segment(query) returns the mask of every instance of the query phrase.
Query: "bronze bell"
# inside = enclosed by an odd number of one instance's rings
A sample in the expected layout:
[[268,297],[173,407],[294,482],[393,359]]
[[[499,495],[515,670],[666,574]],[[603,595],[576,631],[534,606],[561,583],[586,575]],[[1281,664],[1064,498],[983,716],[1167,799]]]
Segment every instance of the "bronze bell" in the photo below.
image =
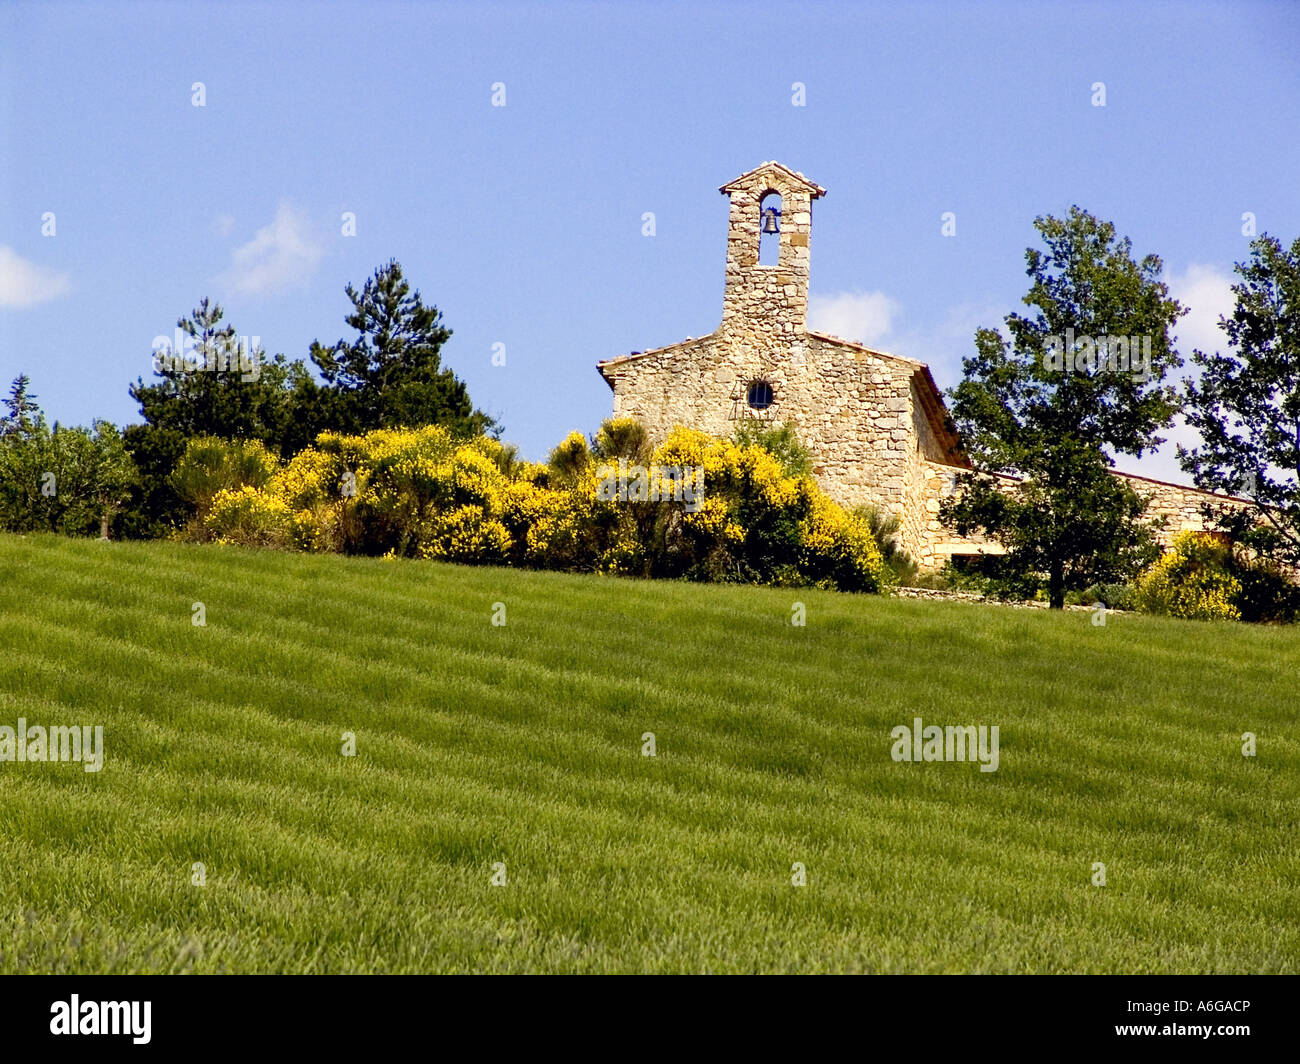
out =
[[779,234],[779,209],[771,207],[763,209],[762,216],[761,233],[766,234]]

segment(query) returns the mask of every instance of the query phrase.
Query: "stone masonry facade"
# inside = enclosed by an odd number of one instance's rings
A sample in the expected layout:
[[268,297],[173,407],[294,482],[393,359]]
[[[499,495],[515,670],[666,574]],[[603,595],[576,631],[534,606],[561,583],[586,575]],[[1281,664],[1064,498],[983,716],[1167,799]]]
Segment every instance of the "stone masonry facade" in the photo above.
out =
[[[720,188],[731,200],[722,323],[708,336],[599,362],[598,369],[613,391],[613,416],[639,419],[656,443],[680,425],[731,438],[742,418],[792,425],[813,458],[815,478],[831,497],[847,507],[870,503],[900,517],[899,545],[925,569],[939,569],[950,557],[1000,552],[998,544],[958,537],[938,522],[939,501],[952,490],[955,475],[968,468],[939,390],[925,364],[807,329],[812,202],[827,191],[779,162],[767,162]],[[1151,499],[1148,512],[1167,516],[1164,541],[1183,528],[1204,528],[1201,507],[1206,501],[1231,502],[1188,488],[1118,473]],[[760,263],[760,229],[779,242],[775,264]]]

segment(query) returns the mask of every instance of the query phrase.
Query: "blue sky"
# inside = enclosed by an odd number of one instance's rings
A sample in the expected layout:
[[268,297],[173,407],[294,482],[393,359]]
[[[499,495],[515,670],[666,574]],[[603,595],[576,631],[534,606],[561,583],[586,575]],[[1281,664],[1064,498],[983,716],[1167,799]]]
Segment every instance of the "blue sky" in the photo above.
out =
[[[1110,4],[350,4],[10,3],[0,9],[0,378],[27,371],[48,414],[67,423],[137,419],[126,385],[150,374],[151,342],[207,294],[220,301],[239,334],[260,336],[267,350],[304,358],[311,342],[347,336],[345,287],[393,256],[454,331],[444,358],[529,457],[539,458],[570,430],[592,431],[612,406],[595,361],[708,333],[720,316],[727,213],[718,186],[767,159],[781,160],[829,189],[813,208],[811,324],[930,363],[941,388],[955,384],[974,329],[1016,308],[1026,288],[1023,257],[1035,216],[1079,205],[1115,222],[1139,252],[1161,254],[1174,292],[1193,308],[1178,330],[1183,352],[1215,342],[1233,265],[1247,253],[1241,215],[1288,242],[1300,234],[1300,4],[1141,4]],[[1182,480],[1167,454],[1122,467]],[[941,236],[942,212],[956,213],[956,236]],[[655,236],[642,236],[643,213],[655,213]],[[356,213],[356,236],[341,235],[347,211]],[[492,366],[493,344],[505,344],[506,366]],[[493,84],[505,84],[505,107],[492,106]],[[792,105],[793,83],[805,85],[806,106]],[[1105,107],[1093,106],[1094,82],[1105,83]],[[193,106],[193,83],[204,83],[205,106]],[[41,234],[45,212],[54,212],[55,235]]]

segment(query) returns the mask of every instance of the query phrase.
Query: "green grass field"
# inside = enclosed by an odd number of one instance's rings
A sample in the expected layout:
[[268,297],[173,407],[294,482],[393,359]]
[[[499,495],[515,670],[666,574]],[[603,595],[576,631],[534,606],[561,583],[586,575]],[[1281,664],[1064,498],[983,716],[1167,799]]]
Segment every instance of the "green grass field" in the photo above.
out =
[[[91,774],[76,764],[0,762],[0,972],[820,971],[851,972],[1297,972],[1300,962],[1300,632],[1117,616],[1094,628],[1090,616],[815,592],[705,586],[182,546],[0,536],[0,725],[103,724],[104,770]],[[1001,765],[894,763],[889,730],[918,716],[928,723],[999,725]],[[1241,756],[1245,731],[1258,735],[1258,757]],[[791,625],[793,602],[806,603],[806,628]],[[658,756],[642,756],[642,733],[654,732]],[[343,732],[356,733],[356,756],[341,756]],[[207,627],[192,625],[192,603],[204,603]],[[1106,864],[1106,886],[1092,886],[1094,861]],[[807,886],[791,885],[793,863],[806,866]],[[505,603],[506,625],[491,624],[495,602]],[[206,885],[192,885],[194,862],[206,866]]]

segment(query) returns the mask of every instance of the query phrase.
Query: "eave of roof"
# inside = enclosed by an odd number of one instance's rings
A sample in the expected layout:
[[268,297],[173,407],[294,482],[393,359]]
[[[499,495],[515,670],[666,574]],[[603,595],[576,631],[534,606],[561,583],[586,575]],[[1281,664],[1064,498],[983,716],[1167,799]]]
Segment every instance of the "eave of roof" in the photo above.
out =
[[962,449],[960,441],[939,389],[928,366],[922,364],[913,377],[923,410],[938,445],[950,463],[959,468],[971,468],[972,464]]
[[606,368],[611,367],[657,355],[693,344],[708,339],[713,333],[706,336],[692,338],[672,344],[653,349],[616,356],[612,358],[598,361],[596,365],[602,377],[612,388],[613,384],[606,372]]
[[1156,485],[1207,496],[1216,499],[1236,502],[1244,504],[1255,505],[1255,501],[1248,498],[1208,491],[1194,486],[1161,480],[1142,475],[1114,469],[1110,471],[1115,475]]
[[926,364],[911,358],[869,347],[861,343],[830,334],[812,330],[807,330],[806,335],[879,357],[906,363],[916,367],[924,367]]
[[[1255,501],[1248,498],[1208,491],[1191,485],[1161,480],[1154,478],[1117,469],[1111,469],[1109,474],[1129,480],[1137,480],[1157,486],[1169,488],[1223,502],[1232,502],[1247,505],[1258,505]],[[1023,481],[1023,477],[1000,473],[995,475],[998,479],[1018,483]],[[969,463],[964,466],[954,466],[954,468],[972,469]],[[937,465],[948,465],[951,463],[933,463]]]
[[788,177],[802,183],[813,199],[820,198],[826,194],[826,189],[813,182],[800,172],[791,169],[773,160],[765,162],[730,181],[719,188],[720,192],[728,195],[742,184],[766,169],[775,168],[779,170]]

